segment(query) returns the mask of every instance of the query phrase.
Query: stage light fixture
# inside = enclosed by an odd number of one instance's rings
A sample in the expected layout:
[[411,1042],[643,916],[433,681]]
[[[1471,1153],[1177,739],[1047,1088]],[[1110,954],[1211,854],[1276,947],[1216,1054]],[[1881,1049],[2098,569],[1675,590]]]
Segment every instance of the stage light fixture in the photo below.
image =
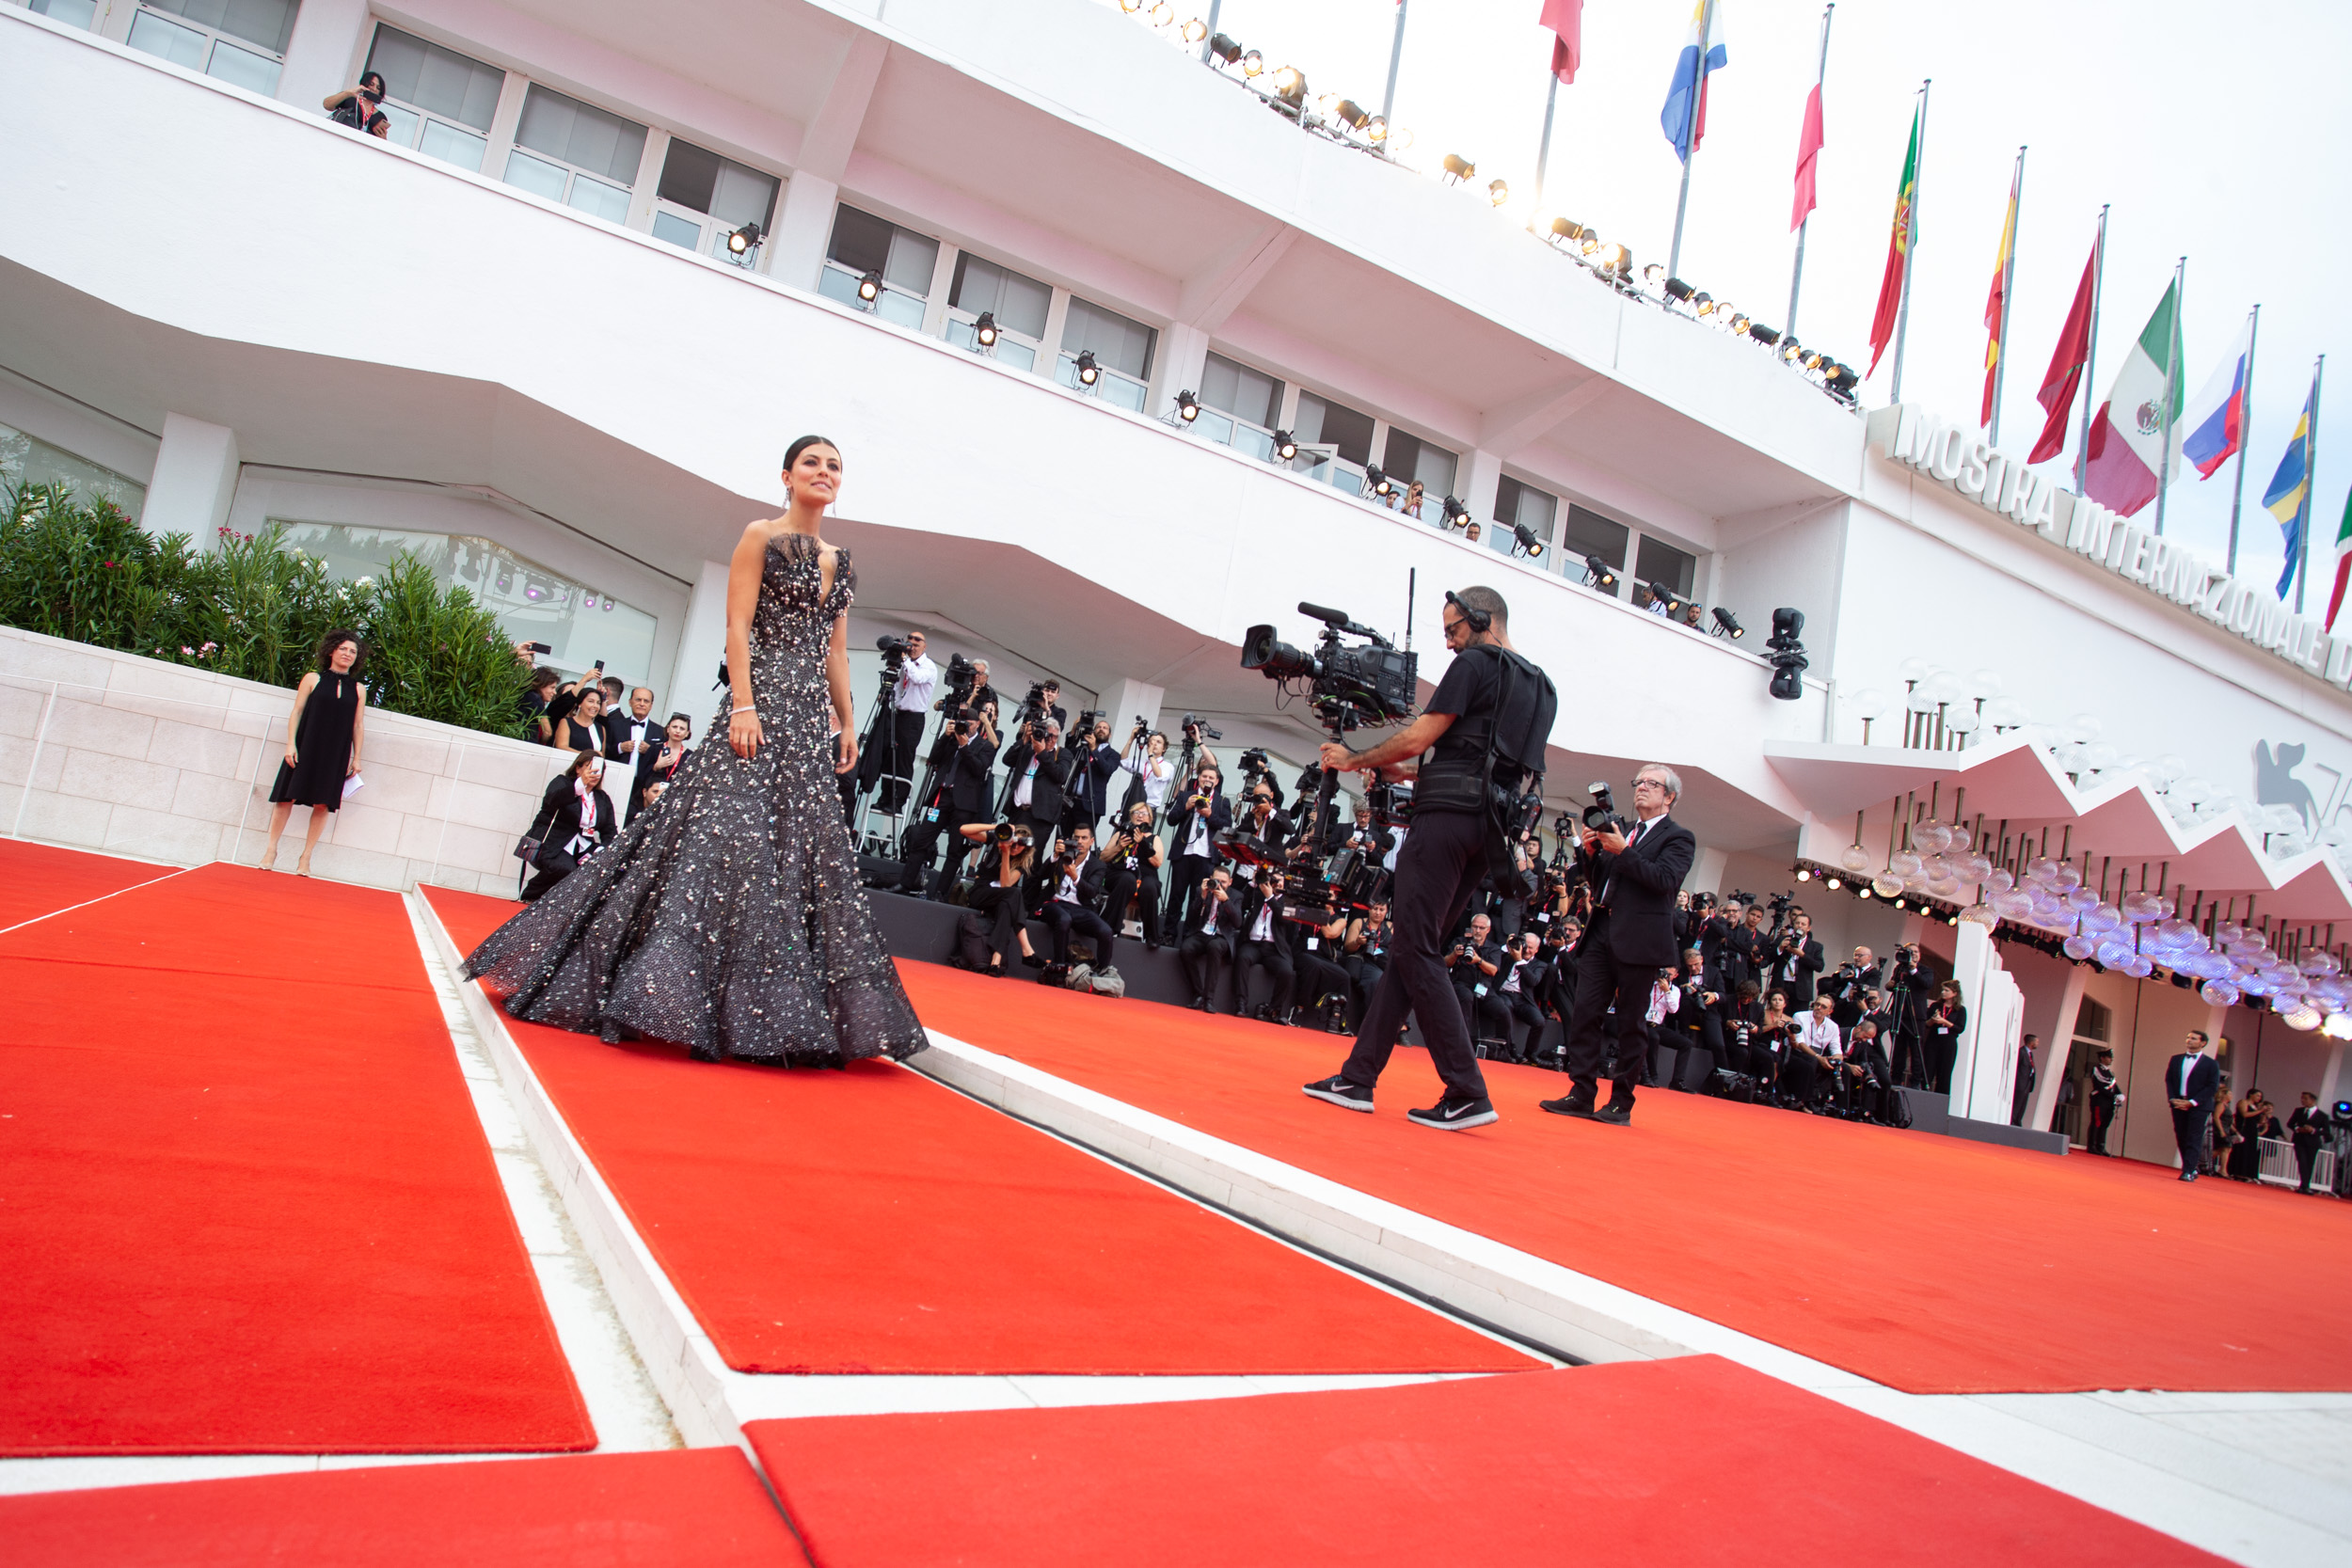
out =
[[1385,149],[1391,154],[1399,153],[1410,149],[1414,145],[1415,135],[1409,128],[1402,126],[1391,126],[1382,141]]
[[1523,554],[1532,559],[1540,559],[1545,552],[1545,545],[1533,530],[1523,524],[1514,523],[1515,553]]
[[1583,226],[1571,218],[1561,216],[1552,218],[1547,227],[1549,239],[1574,241],[1583,233]]
[[1579,248],[1582,255],[1589,257],[1597,255],[1602,248],[1602,241],[1597,231],[1587,226],[1579,238]]
[[1209,40],[1209,55],[1222,65],[1230,66],[1241,60],[1244,53],[1241,45],[1228,35],[1219,32]]
[[1253,79],[1262,74],[1265,69],[1262,53],[1253,49],[1243,54],[1239,62],[1241,68],[1246,78]]
[[1192,18],[1184,24],[1183,35],[1188,43],[1199,43],[1206,38],[1208,31],[1206,24],[1199,18]]
[[1076,379],[1084,386],[1090,387],[1095,385],[1099,377],[1099,366],[1095,356],[1090,349],[1080,353],[1075,361]]
[[1176,414],[1183,422],[1189,424],[1197,419],[1200,406],[1193,390],[1185,388],[1178,394],[1176,401]]
[[1806,351],[1801,361],[1803,369],[1809,372],[1820,371],[1826,373],[1824,367],[1832,364],[1825,356],[1818,351]]
[[1389,127],[1384,116],[1375,115],[1370,117],[1360,129],[1368,140],[1375,144],[1385,144],[1389,136]]
[[1663,284],[1663,292],[1671,299],[1687,304],[1693,300],[1694,296],[1692,286],[1679,277],[1667,277]]
[[1809,664],[1801,641],[1804,618],[1802,610],[1783,606],[1772,610],[1772,634],[1767,641],[1774,672],[1770,684],[1770,694],[1778,700],[1796,701],[1803,695],[1801,673]]
[[1748,335],[1756,341],[1769,347],[1775,345],[1780,341],[1782,335],[1779,330],[1757,323],[1751,323],[1747,329]]
[[1669,618],[1679,619],[1684,607],[1685,602],[1677,593],[1662,584],[1653,581],[1647,585],[1654,600],[1664,602]]
[[1800,883],[1811,880],[1812,874],[1809,867],[1801,866],[1796,870],[1795,878]]
[[1733,312],[1730,321],[1731,331],[1736,335],[1747,335],[1754,323],[1745,313]]
[[1584,558],[1585,582],[1613,595],[1618,585],[1618,579],[1614,572],[1597,553],[1590,553]]
[[870,270],[862,276],[857,286],[857,293],[860,300],[870,305],[877,299],[882,285],[882,274],[877,270]]
[[1450,495],[1443,499],[1442,515],[1447,527],[1456,531],[1465,531],[1472,519],[1465,502]]
[[1744,630],[1732,612],[1725,608],[1719,606],[1710,610],[1715,626],[1715,635],[1736,641],[1744,636]]
[[1393,482],[1381,467],[1369,465],[1365,470],[1365,486],[1370,493],[1383,497],[1392,494],[1394,487]]
[[761,225],[755,221],[751,221],[726,235],[726,245],[731,254],[739,257],[747,254],[761,242],[763,235]]
[[1119,0],[1122,10],[1131,14],[1142,9],[1143,0]]
[[1622,281],[1629,278],[1633,263],[1629,248],[1621,244],[1613,243],[1599,246],[1594,263],[1596,270],[1606,277]]
[[1340,99],[1333,106],[1330,112],[1334,118],[1353,130],[1362,133],[1375,118],[1358,104],[1353,100]]
[[1476,165],[1455,154],[1448,153],[1443,158],[1443,182],[1459,184],[1475,175]]
[[1835,395],[1849,403],[1853,402],[1859,376],[1851,368],[1842,363],[1825,368],[1825,387]]
[[1788,364],[1801,369],[1806,352],[1801,342],[1793,339],[1786,339],[1779,347],[1780,357]]
[[[1824,886],[1831,891],[1838,891],[1842,885],[1841,879],[1837,876],[1833,875],[1825,879]],[[1867,886],[1865,892],[1867,896]]]
[[1158,4],[1152,5],[1148,17],[1155,27],[1165,27],[1174,23],[1175,11],[1172,0],[1158,0]]
[[1302,72],[1295,68],[1286,66],[1274,71],[1272,81],[1274,97],[1293,112],[1300,111],[1306,98],[1308,87],[1307,80]]
[[1274,451],[1279,460],[1286,463],[1295,459],[1298,451],[1298,445],[1293,434],[1286,430],[1277,430],[1274,434]]
[[1487,192],[1491,204],[1501,208],[1508,202],[1510,195],[1509,187],[1506,181],[1499,178],[1489,182]]
[[1712,295],[1703,291],[1686,294],[1685,299],[1698,316],[1704,317],[1710,313],[1714,307],[1714,300]]
[[993,311],[982,311],[974,323],[974,334],[977,344],[983,349],[992,349],[997,341],[998,329]]
[[1662,287],[1665,280],[1665,270],[1662,264],[1654,262],[1645,265],[1642,272],[1645,284]]

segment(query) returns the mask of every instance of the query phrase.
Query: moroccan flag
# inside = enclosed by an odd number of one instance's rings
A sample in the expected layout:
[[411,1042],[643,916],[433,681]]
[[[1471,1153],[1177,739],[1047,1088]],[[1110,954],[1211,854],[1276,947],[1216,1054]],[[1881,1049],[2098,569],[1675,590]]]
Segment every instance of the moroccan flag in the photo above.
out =
[[1791,226],[1792,232],[1800,228],[1817,205],[1817,161],[1824,143],[1821,65],[1824,57],[1817,54],[1817,74],[1806,98],[1801,130],[1799,153],[1796,167]]
[[1888,254],[1870,335],[1872,356],[1867,374],[1873,372],[1885,348],[1893,339],[1899,311],[1909,253],[1917,239],[1914,210],[1921,134],[1921,109],[1916,108],[1898,193]]
[[2345,508],[2337,541],[2334,582],[2326,619],[2326,627],[2331,631],[2338,612],[2346,595],[2347,581],[2352,579],[2352,492],[2348,492]]
[[2018,217],[2022,159],[2014,177],[1983,321],[1989,332],[1979,424],[1988,425],[1992,422],[2011,262]]
[[[2315,379],[2312,396],[2308,397],[2291,441],[2263,498],[2263,504],[2281,524],[2286,562],[2276,594],[2282,600],[2302,561],[2311,494],[2310,474],[2312,404],[2318,392]],[[2343,582],[2341,562],[2338,582]],[[2342,538],[2339,545],[2341,562]]]
[[1539,24],[1555,35],[1550,70],[1562,85],[1572,85],[1581,60],[1581,24],[1583,0],[1544,0]]
[[[2178,472],[2182,434],[2178,418],[2185,402],[2177,372],[2182,354],[2175,285],[2168,285],[2167,292],[2133,345],[2089,432],[2084,489],[2090,499],[2126,517],[2144,508]],[[2168,397],[2172,420],[2171,451],[2163,451]]]
[[[1728,64],[1723,0],[1692,0],[1689,31],[1680,51],[1667,99],[1661,110],[1661,124],[1680,161],[1686,163],[1700,142],[1706,127],[1707,76]],[[1695,120],[1691,98],[1697,94]],[[1702,25],[1707,35],[1702,44]]]
[[2066,428],[2090,355],[2090,324],[2097,284],[2098,250],[2095,244],[2037,398],[2047,413],[2044,429],[2030,452],[2028,462],[2039,463],[2058,454],[2064,448]]

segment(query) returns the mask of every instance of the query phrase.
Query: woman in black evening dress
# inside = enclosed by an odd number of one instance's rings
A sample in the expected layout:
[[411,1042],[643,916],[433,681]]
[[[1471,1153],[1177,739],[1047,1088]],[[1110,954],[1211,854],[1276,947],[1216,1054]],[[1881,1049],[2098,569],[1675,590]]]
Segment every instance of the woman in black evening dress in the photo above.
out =
[[[665,793],[607,847],[485,941],[468,961],[467,974],[490,981],[511,1016],[574,1030],[684,1043],[697,1059],[744,1058],[791,1066],[837,1066],[867,1056],[907,1057],[928,1043],[883,945],[863,891],[832,776],[855,766],[855,731],[846,672],[846,615],[856,582],[848,553],[822,544],[816,531],[840,483],[840,453],[829,441],[803,436],[787,455],[787,514],[747,527],[731,566],[727,637],[730,691],[708,732],[727,739],[692,748]],[[828,746],[829,715],[841,722],[840,756]]]
[[318,669],[302,676],[290,720],[286,752],[269,797],[274,806],[261,868],[270,869],[294,806],[312,808],[296,873],[308,877],[311,856],[330,813],[340,811],[347,779],[358,772],[368,688],[356,678],[365,652],[356,632],[340,629],[329,632],[319,646]]

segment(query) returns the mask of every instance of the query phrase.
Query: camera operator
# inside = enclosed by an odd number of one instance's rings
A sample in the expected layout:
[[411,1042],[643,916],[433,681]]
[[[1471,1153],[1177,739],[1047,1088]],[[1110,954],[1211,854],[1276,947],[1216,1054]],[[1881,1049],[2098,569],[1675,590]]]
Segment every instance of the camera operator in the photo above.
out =
[[1886,1006],[1895,1019],[1890,1042],[1897,1083],[1921,1088],[1931,1076],[1922,1046],[1925,1007],[1933,991],[1933,976],[1924,966],[1916,943],[1899,943],[1894,951],[1886,984]]
[[1810,917],[1800,910],[1793,911],[1772,938],[1769,958],[1769,983],[1786,991],[1793,1007],[1801,1010],[1809,1007],[1815,994],[1816,977],[1824,968],[1823,950],[1819,941],[1812,938]]
[[[1728,1066],[1723,1014],[1726,994],[1719,970],[1708,962],[1704,950],[1694,945],[1685,949],[1683,969],[1675,978],[1675,1006],[1667,1022],[1677,1037],[1675,1043],[1686,1052],[1696,1048],[1707,1052],[1712,1068]],[[1686,1076],[1678,1062],[1674,1087],[1684,1087]]]
[[1736,1072],[1748,1074],[1769,1084],[1771,1076],[1771,1053],[1760,1038],[1764,1016],[1757,985],[1753,979],[1737,982],[1731,996],[1722,1008],[1724,1056],[1722,1063]]
[[1491,995],[1505,957],[1502,944],[1493,940],[1491,918],[1483,912],[1471,916],[1461,938],[1446,952],[1443,961],[1451,975],[1464,1027],[1476,1052],[1482,1003]]
[[1832,997],[1835,1016],[1841,1028],[1851,1032],[1866,1011],[1863,999],[1880,985],[1880,966],[1868,946],[1857,946],[1850,959],[1817,982],[1817,992]]
[[[1251,884],[1238,896],[1240,933],[1233,982],[1237,1009],[1267,1022],[1290,1023],[1296,974],[1278,909],[1282,875],[1274,865],[1257,866]],[[1250,968],[1264,968],[1271,985],[1268,1001],[1252,1009],[1247,1006]]]
[[[927,657],[926,634],[914,630],[902,639],[884,636],[879,642],[888,670],[896,669],[897,686],[889,710],[876,713],[861,752],[855,787],[861,792],[872,792],[880,779],[907,777],[913,773],[925,724],[940,677],[940,668]],[[886,811],[898,808],[903,785],[886,786],[877,805]]]
[[1401,760],[1426,752],[1415,778],[1415,815],[1398,856],[1392,898],[1397,935],[1391,960],[1341,1073],[1304,1086],[1309,1095],[1354,1110],[1372,1112],[1374,1085],[1391,1057],[1408,1008],[1419,1020],[1445,1092],[1435,1106],[1407,1113],[1421,1125],[1454,1131],[1497,1120],[1469,1033],[1453,997],[1439,949],[1487,868],[1499,832],[1494,804],[1497,793],[1513,797],[1540,768],[1558,705],[1550,679],[1509,645],[1507,603],[1494,590],[1481,586],[1447,594],[1442,609],[1446,646],[1456,655],[1419,720],[1363,752],[1328,741],[1319,752],[1323,767],[1342,771],[1362,769],[1391,781],[1404,776]]
[[1374,898],[1363,914],[1350,921],[1343,942],[1342,964],[1352,985],[1351,1024],[1359,1024],[1386,966],[1388,947],[1393,934],[1386,898]]
[[1217,768],[1204,768],[1196,781],[1175,800],[1171,846],[1175,860],[1174,879],[1169,893],[1168,928],[1174,930],[1189,930],[1202,884],[1216,865],[1216,836],[1232,826],[1232,803],[1223,793]]
[[1025,920],[1028,899],[1025,884],[1034,863],[1034,846],[1029,828],[1009,821],[964,824],[960,836],[980,851],[980,865],[965,911],[959,918],[961,966],[1002,978],[1009,957],[1017,950],[1025,965],[1041,967],[1043,960],[1034,954]]
[[1206,743],[1209,739],[1220,738],[1222,735],[1196,715],[1188,713],[1184,716],[1180,728],[1181,752],[1178,764],[1178,775],[1184,782],[1179,787],[1179,793],[1189,793],[1194,779],[1201,772],[1212,769],[1222,770],[1216,755]]
[[1117,749],[1109,744],[1111,729],[1108,720],[1098,714],[1085,713],[1072,739],[1073,770],[1067,791],[1068,800],[1064,820],[1065,832],[1082,825],[1092,831],[1098,828],[1106,812],[1108,780],[1120,769],[1120,757]]
[[[959,876],[971,842],[961,831],[971,823],[987,821],[997,742],[990,709],[966,706],[952,711],[935,740],[929,760],[934,781],[933,791],[905,841],[902,890],[910,895],[926,893],[932,901],[943,901]],[[924,876],[930,869],[936,846],[944,834],[948,845],[945,867],[933,875],[926,891]]]
[[[1587,881],[1597,887],[1593,914],[1579,948],[1571,1029],[1565,1050],[1573,1079],[1569,1095],[1539,1103],[1547,1112],[1629,1126],[1636,1087],[1648,1055],[1640,1043],[1654,980],[1677,962],[1673,935],[1675,895],[1695,859],[1695,837],[1668,815],[1679,793],[1679,776],[1661,764],[1647,764],[1637,771],[1632,788],[1637,819],[1626,832],[1614,816],[1584,827],[1577,861]],[[1614,1079],[1608,1105],[1596,1109],[1600,1067],[1608,1050],[1612,999],[1614,1003]]]
[[1002,755],[1009,775],[1001,809],[1004,816],[1029,828],[1034,844],[1048,848],[1061,822],[1066,801],[1065,796],[1074,759],[1062,746],[1058,721],[1039,715],[1025,721],[1021,734]]
[[1155,952],[1162,946],[1159,901],[1162,894],[1159,872],[1165,857],[1162,843],[1152,826],[1152,807],[1140,800],[1127,808],[1125,823],[1117,828],[1102,848],[1106,868],[1104,914],[1115,930],[1122,927],[1131,898],[1136,910],[1147,949]]
[[1054,886],[1039,916],[1053,937],[1053,958],[1057,964],[1070,962],[1070,938],[1073,930],[1093,942],[1097,968],[1111,966],[1117,930],[1098,911],[1107,869],[1104,857],[1095,852],[1091,827],[1081,825],[1071,830],[1054,858],[1052,877]]
[[1139,717],[1125,752],[1119,762],[1121,769],[1134,776],[1122,801],[1122,810],[1131,810],[1138,801],[1149,806],[1155,823],[1165,815],[1174,784],[1175,765],[1167,757],[1168,742],[1165,734],[1149,729]]
[[1846,1052],[1843,1037],[1832,1016],[1833,1003],[1827,996],[1816,996],[1790,1036],[1790,1049],[1781,1080],[1797,1108],[1810,1110],[1820,1090],[1836,1085]]
[[1215,1012],[1214,999],[1232,961],[1234,942],[1242,928],[1242,908],[1232,890],[1231,871],[1218,864],[1203,879],[1195,900],[1199,912],[1191,917],[1193,924],[1184,929],[1179,944],[1179,958],[1195,995],[1189,1006],[1202,1012]]

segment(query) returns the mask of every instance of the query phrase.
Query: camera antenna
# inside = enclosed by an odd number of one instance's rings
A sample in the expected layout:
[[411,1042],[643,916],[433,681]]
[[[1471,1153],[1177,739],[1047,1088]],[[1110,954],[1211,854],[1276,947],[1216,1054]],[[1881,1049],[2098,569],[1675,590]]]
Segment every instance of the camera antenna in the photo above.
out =
[[1410,653],[1412,646],[1412,616],[1417,582],[1417,568],[1408,568],[1408,581],[1406,611],[1405,625],[1404,650]]

